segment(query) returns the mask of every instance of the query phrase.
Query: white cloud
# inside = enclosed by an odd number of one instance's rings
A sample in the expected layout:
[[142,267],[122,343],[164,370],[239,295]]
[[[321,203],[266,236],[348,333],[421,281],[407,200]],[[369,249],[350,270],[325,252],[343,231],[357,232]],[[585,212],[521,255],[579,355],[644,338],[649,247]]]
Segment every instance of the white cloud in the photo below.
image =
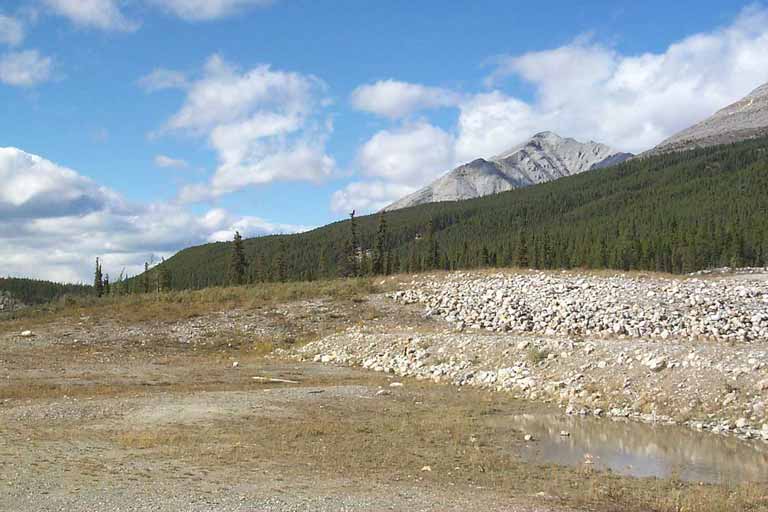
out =
[[197,216],[174,202],[143,205],[130,205],[114,192],[71,170],[39,157],[14,148],[0,148],[0,180],[7,185],[0,189],[0,254],[4,274],[33,277],[58,281],[90,281],[94,257],[102,256],[106,270],[114,277],[124,268],[130,275],[140,272],[144,262],[170,256],[181,248],[210,241],[230,239],[237,228],[244,236],[300,231],[305,227],[271,223],[257,217],[239,217],[221,209],[210,210]]
[[390,204],[443,174],[454,166],[454,140],[451,134],[424,121],[419,121],[391,130],[380,130],[362,146],[357,157],[357,163],[362,175],[371,178],[371,181],[354,182],[335,192],[331,199],[331,209],[337,213],[343,213],[353,209],[363,212],[378,210]]
[[207,241],[211,242],[232,240],[235,231],[237,231],[244,237],[249,237],[267,234],[279,234],[303,232],[311,229],[310,227],[287,224],[273,223],[258,217],[248,216],[236,218],[224,210],[220,209],[212,209],[204,216],[203,221],[205,225],[211,229],[226,227],[208,235]]
[[53,13],[67,18],[72,22],[79,26],[109,31],[135,31],[139,24],[126,18],[122,12],[116,0],[44,0],[45,4]]
[[414,192],[416,188],[408,185],[379,181],[372,181],[368,182],[354,182],[337,191],[332,195],[331,208],[334,213],[345,214],[353,210],[360,212],[367,212],[380,210],[400,198]]
[[319,83],[316,79],[296,73],[273,71],[269,65],[262,65],[243,73],[218,55],[213,55],[207,61],[204,68],[204,76],[199,80],[191,84],[184,104],[179,112],[168,121],[167,128],[193,130],[205,132],[222,124],[249,120],[253,115],[302,116],[310,109],[313,89]]
[[262,65],[247,71],[242,71],[215,54],[206,61],[202,78],[189,84],[185,101],[181,108],[166,124],[164,131],[181,131],[197,136],[206,136],[211,147],[217,152],[219,164],[209,184],[198,184],[185,187],[179,195],[182,201],[203,201],[248,187],[278,180],[295,181],[317,181],[329,177],[335,169],[335,161],[325,153],[325,139],[332,128],[327,124],[321,124],[313,116],[319,103],[318,97],[325,87],[321,81],[311,76],[274,70],[269,65]]
[[24,38],[24,29],[21,22],[14,18],[0,14],[0,44],[4,44],[12,46],[16,46],[22,42]]
[[454,162],[454,142],[451,135],[439,128],[422,121],[404,126],[394,130],[382,130],[377,133],[363,145],[359,152],[358,161],[364,175],[372,177],[383,178],[396,183],[415,185],[427,182],[448,171]]
[[354,183],[334,194],[331,207],[338,212],[353,206],[363,210],[379,207],[406,194],[408,189],[425,185],[452,166],[481,157],[492,157],[518,144],[537,132],[550,130],[582,140],[596,140],[626,151],[641,152],[740,98],[768,80],[768,10],[751,6],[744,10],[731,25],[711,32],[693,35],[671,45],[664,52],[626,55],[582,36],[568,45],[554,49],[498,58],[497,67],[485,83],[498,87],[505,77],[513,76],[533,85],[533,100],[526,101],[496,89],[474,94],[459,94],[441,89],[391,80],[359,87],[352,95],[352,103],[356,108],[398,120],[423,109],[453,105],[459,108],[454,135],[421,121],[378,132],[360,148],[357,161],[361,175],[371,177],[371,181]]
[[41,55],[37,50],[24,50],[26,51],[11,52],[0,55],[0,82],[14,86],[23,86],[27,87],[36,85],[50,79],[53,65],[52,58]]
[[49,161],[13,148],[0,148],[0,182],[4,183],[0,191],[0,217],[33,217],[37,218],[84,214],[101,209],[112,199],[110,193],[105,189],[100,188],[90,180],[69,169],[58,166]]
[[497,90],[489,93],[478,94],[462,105],[457,125],[459,135],[456,141],[456,154],[459,161],[468,161],[480,157],[487,157],[498,154],[537,132],[545,130],[552,120],[536,114],[532,106],[520,100],[505,95]]
[[360,86],[354,90],[351,96],[352,105],[357,109],[390,118],[403,118],[420,110],[457,105],[462,97],[458,94],[446,89],[393,80],[384,80],[373,84]]
[[169,12],[183,19],[190,21],[202,21],[218,19],[238,13],[250,7],[264,7],[272,4],[273,0],[149,0],[149,2],[164,9]]
[[516,75],[535,86],[535,102],[525,103],[496,91],[477,97],[462,105],[459,125],[458,154],[464,157],[495,154],[537,131],[547,129],[579,138],[599,140],[621,149],[638,152],[650,148],[668,136],[705,118],[720,108],[737,100],[768,79],[768,11],[754,6],[744,10],[730,26],[710,32],[693,35],[671,45],[662,53],[626,55],[582,38],[560,48],[504,58],[491,78],[495,82],[508,75]]
[[190,166],[185,160],[172,158],[165,155],[158,155],[154,157],[154,162],[157,167],[166,168],[186,169]]
[[187,85],[187,79],[185,74],[178,71],[163,68],[159,68],[154,70],[149,74],[141,78],[138,82],[139,86],[149,92],[167,89],[174,89],[185,88]]

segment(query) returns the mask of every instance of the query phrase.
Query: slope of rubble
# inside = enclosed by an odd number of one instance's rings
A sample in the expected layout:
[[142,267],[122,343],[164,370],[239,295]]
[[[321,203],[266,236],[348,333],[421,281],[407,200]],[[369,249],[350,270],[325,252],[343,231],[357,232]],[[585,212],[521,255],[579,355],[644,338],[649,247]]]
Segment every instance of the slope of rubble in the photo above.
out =
[[299,356],[327,363],[353,365],[402,376],[488,388],[531,400],[558,404],[569,414],[586,414],[683,424],[699,429],[768,441],[768,283],[762,274],[720,277],[669,277],[526,272],[494,275],[456,273],[414,281],[407,289],[391,294],[387,299],[423,308],[425,317],[440,318],[439,327],[430,329],[404,322],[396,330],[371,322],[306,345]]

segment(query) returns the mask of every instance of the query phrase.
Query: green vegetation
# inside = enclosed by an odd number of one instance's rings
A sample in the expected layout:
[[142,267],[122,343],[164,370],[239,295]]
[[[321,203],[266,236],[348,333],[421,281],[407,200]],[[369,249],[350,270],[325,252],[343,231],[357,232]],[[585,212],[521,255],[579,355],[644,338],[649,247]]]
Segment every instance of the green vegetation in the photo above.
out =
[[27,305],[33,305],[45,303],[66,296],[88,296],[93,294],[93,287],[77,284],[63,284],[46,281],[22,278],[9,278],[0,278],[0,292],[7,292],[15,299]]
[[[768,139],[758,139],[746,142],[634,160],[606,169],[590,172],[533,187],[467,201],[430,204],[389,212],[384,216],[372,215],[335,223],[305,233],[254,238],[241,242],[248,263],[247,282],[312,280],[347,275],[487,267],[582,268],[604,268],[682,273],[715,266],[763,266],[768,262]],[[193,289],[226,284],[233,243],[215,243],[185,249],[154,269],[166,268],[173,289]],[[382,266],[381,255],[385,254],[390,263]]]

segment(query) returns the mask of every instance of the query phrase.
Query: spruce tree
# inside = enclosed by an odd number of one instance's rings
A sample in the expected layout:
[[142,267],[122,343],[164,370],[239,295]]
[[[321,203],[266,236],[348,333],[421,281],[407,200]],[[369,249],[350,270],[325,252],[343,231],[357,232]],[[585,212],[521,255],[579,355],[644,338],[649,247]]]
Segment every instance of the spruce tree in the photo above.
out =
[[239,231],[235,231],[229,269],[229,283],[235,285],[240,285],[244,283],[245,279],[246,266],[247,264],[242,241],[242,238]]
[[350,242],[351,252],[348,256],[350,261],[349,270],[351,277],[356,277],[360,276],[360,250],[357,233],[357,226],[355,216],[355,209],[350,214]]
[[432,270],[440,268],[440,249],[436,237],[436,230],[433,219],[430,219],[427,228],[428,237],[427,240],[427,253],[424,266],[426,270]]
[[103,279],[102,268],[99,258],[97,256],[96,260],[94,278],[94,289],[96,293],[97,297],[102,297],[104,290],[104,283]]
[[382,211],[379,215],[379,223],[377,231],[375,250],[373,256],[372,269],[372,273],[378,275],[386,273],[386,267],[387,255],[386,250],[387,226],[384,212]]
[[109,274],[105,274],[103,279],[103,283],[102,290],[103,294],[109,296],[111,293],[111,288],[110,283]]
[[524,231],[521,231],[519,235],[517,251],[516,266],[523,268],[529,268],[528,248],[526,235]]
[[145,261],[144,268],[144,272],[142,276],[142,287],[145,294],[150,292],[150,282],[149,267],[149,263]]
[[327,278],[330,274],[330,265],[328,259],[328,254],[326,246],[322,246],[319,253],[319,262],[317,275],[319,279]]
[[159,270],[159,291],[165,292],[170,290],[171,286],[171,277],[170,272],[163,258],[158,270]]

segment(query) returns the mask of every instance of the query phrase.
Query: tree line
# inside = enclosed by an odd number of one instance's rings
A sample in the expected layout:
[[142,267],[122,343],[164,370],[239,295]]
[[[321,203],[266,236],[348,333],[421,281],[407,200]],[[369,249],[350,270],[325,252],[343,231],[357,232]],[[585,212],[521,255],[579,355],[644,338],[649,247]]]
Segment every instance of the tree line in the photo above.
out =
[[768,266],[768,144],[768,139],[758,139],[741,143],[635,159],[607,169],[601,169],[539,185],[467,201],[436,203],[360,217],[352,213],[349,219],[296,235],[274,235],[244,240],[237,232],[232,242],[208,244],[183,250],[148,273],[153,276],[165,271],[168,288],[182,289],[233,284],[317,279],[423,271],[437,269],[454,270],[486,267],[565,268],[603,268],[685,273],[713,266]]
[[0,277],[0,292],[7,292],[10,296],[24,304],[29,305],[34,305],[49,302],[65,296],[82,296],[91,294],[92,290],[90,286],[79,284],[65,284],[48,281],[25,278],[5,277]]

